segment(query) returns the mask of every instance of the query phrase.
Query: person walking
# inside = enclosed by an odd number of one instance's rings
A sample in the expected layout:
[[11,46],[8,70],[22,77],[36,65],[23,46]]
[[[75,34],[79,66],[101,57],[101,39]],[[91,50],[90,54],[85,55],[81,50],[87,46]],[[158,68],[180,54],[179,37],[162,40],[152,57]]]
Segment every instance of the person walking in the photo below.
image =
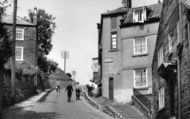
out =
[[81,90],[80,89],[79,83],[78,81],[75,87],[76,99],[76,100],[80,100],[80,94]]
[[71,100],[72,93],[73,91],[73,87],[71,82],[69,85],[68,84],[65,90],[65,93],[67,90],[67,101],[70,102]]
[[60,82],[57,82],[56,91],[59,92],[60,92]]

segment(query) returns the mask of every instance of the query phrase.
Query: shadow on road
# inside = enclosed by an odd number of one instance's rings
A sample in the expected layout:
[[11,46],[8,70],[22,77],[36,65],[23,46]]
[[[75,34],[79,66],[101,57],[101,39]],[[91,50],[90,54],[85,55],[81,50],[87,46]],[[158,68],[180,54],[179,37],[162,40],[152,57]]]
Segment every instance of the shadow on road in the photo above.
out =
[[29,111],[24,114],[24,119],[56,119],[57,115],[56,113],[48,112],[42,112],[38,113],[33,111]]
[[53,90],[51,90],[47,92],[38,102],[44,102],[48,96]]

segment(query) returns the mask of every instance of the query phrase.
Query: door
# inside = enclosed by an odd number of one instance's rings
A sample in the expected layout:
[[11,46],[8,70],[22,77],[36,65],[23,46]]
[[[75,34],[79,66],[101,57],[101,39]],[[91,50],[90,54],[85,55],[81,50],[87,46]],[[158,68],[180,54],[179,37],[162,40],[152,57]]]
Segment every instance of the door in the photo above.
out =
[[113,77],[110,77],[109,80],[109,100],[113,100],[114,98],[114,88],[113,85],[114,87],[113,81]]

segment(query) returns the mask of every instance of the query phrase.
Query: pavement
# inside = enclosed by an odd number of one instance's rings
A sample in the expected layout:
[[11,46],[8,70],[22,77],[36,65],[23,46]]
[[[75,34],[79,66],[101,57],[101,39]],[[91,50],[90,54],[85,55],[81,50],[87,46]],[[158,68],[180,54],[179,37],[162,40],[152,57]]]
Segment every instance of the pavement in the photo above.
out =
[[56,92],[54,89],[53,91],[49,91],[43,92],[35,96],[34,96],[27,100],[17,104],[5,110],[4,111],[2,119],[114,119],[114,118],[93,107],[82,97],[81,96],[81,100],[76,101],[75,94],[73,94],[71,102],[67,102],[67,98],[66,93],[62,89],[61,92]]
[[114,103],[114,102],[107,99],[108,98],[100,97],[97,98],[93,97],[89,97],[86,92],[85,95],[85,96],[89,103],[95,107],[98,108],[109,115],[117,119],[145,119],[145,118],[141,112],[134,106],[130,104],[122,104]]

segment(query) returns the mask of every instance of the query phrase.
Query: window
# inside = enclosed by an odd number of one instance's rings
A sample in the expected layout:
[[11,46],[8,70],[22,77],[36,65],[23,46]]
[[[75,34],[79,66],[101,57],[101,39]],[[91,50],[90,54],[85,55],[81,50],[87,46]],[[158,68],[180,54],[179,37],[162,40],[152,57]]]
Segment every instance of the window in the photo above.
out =
[[134,88],[145,88],[148,86],[148,82],[147,78],[148,80],[147,75],[147,69],[145,68],[141,68],[143,69],[138,69],[134,70]]
[[15,55],[16,61],[23,61],[23,47],[19,46],[16,46],[16,50],[15,48],[16,54]]
[[170,33],[168,36],[168,50],[170,54],[172,52],[173,44],[173,33]]
[[161,47],[158,52],[158,57],[157,55],[158,59],[158,67],[162,64],[164,60],[163,53],[163,47]]
[[159,92],[158,97],[159,95],[158,100],[159,106],[159,110],[163,109],[165,106],[165,87],[161,87],[159,90]]
[[113,29],[117,28],[117,17],[111,17],[111,28]]
[[16,40],[24,40],[24,29],[17,28],[16,31]]
[[133,14],[133,22],[138,22],[136,23],[140,22],[144,22],[144,21],[146,18],[146,10],[143,6],[142,8],[136,9],[134,9]]
[[138,21],[142,21],[142,9],[138,9],[140,10],[137,10],[138,17]]
[[134,41],[134,55],[139,55],[148,53],[147,52],[147,37],[142,37],[138,38],[135,38]]
[[117,41],[117,32],[113,32],[112,34],[111,32],[111,49],[117,49],[118,48]]

